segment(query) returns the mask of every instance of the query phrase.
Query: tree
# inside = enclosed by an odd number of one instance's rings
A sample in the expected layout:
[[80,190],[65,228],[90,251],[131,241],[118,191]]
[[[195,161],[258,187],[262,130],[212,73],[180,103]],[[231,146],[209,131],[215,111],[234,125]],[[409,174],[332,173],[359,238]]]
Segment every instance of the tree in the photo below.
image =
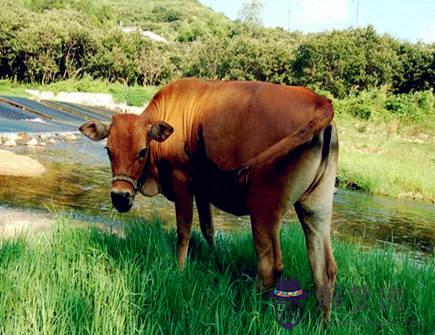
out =
[[238,16],[241,21],[246,24],[249,24],[261,26],[262,24],[262,11],[264,6],[262,0],[244,0],[240,9],[238,13]]

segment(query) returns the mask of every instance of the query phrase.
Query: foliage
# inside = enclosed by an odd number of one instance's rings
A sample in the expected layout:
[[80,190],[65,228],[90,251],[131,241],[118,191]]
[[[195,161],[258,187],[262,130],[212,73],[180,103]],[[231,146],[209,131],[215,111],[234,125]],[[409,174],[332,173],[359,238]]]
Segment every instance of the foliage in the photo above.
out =
[[[412,93],[431,90],[435,85],[435,45],[403,42],[386,35],[380,35],[371,27],[311,34],[307,35],[232,21],[199,4],[196,0],[129,1],[121,0],[80,1],[76,0],[0,0],[3,9],[0,13],[0,78],[29,83],[50,83],[67,79],[93,78],[130,85],[162,85],[182,76],[193,76],[212,79],[259,80],[282,84],[307,86],[336,98],[347,101],[342,107],[358,118],[369,119],[379,114],[394,116],[403,120],[420,120],[433,111],[432,93]],[[117,26],[120,21],[125,25],[131,25],[161,34],[171,42],[158,43],[145,38],[138,33],[123,33]],[[244,4],[257,13],[262,1],[249,1]],[[411,92],[409,96],[391,94],[405,94]]]
[[420,123],[424,122],[428,123],[435,119],[435,97],[432,90],[422,91],[406,94],[390,94],[385,87],[380,89],[373,89],[369,91],[364,91],[358,94],[352,94],[342,99],[335,100],[334,104],[336,112],[351,115],[362,120],[388,121],[394,118],[399,120],[404,123]]
[[293,69],[299,85],[310,85],[330,91],[334,96],[343,97],[353,91],[358,91],[391,84],[394,75],[400,67],[398,57],[391,45],[391,38],[378,36],[374,29],[370,26],[366,28],[343,31],[334,31],[330,33],[320,34],[309,39],[300,45],[296,52],[293,64]]

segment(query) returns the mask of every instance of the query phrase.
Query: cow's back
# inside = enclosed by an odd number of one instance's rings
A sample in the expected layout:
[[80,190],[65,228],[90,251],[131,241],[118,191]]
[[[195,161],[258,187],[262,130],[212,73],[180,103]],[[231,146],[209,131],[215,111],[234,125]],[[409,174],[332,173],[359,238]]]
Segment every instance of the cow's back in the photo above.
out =
[[258,82],[216,82],[201,98],[201,110],[196,122],[201,126],[208,158],[224,170],[229,170],[240,166],[287,136],[298,133],[308,125],[318,109],[330,102],[326,99],[305,88],[276,85]]

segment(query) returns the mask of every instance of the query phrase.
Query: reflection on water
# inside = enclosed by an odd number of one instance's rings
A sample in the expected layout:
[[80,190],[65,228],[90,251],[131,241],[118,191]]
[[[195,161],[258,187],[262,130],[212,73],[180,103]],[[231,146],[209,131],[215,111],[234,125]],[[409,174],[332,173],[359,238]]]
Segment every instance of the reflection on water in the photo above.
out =
[[[104,151],[102,142],[95,143],[84,139],[74,144],[65,142],[54,145],[42,150],[19,147],[14,150],[18,153],[24,153],[39,160],[48,168],[48,172],[39,178],[24,178],[0,176],[0,204],[7,204],[12,206],[41,208],[48,204],[63,208],[79,209],[85,213],[99,215],[113,215],[109,196],[110,184],[110,171],[109,162]],[[417,250],[432,253],[435,239],[435,206],[430,204],[371,196],[349,191],[339,191],[336,195],[333,222],[334,233],[344,238],[358,239],[365,243],[374,243],[381,241],[410,245]],[[147,198],[139,195],[133,208],[127,215],[150,217],[156,214],[172,225],[175,220],[173,205],[162,196]],[[249,229],[249,217],[237,217],[215,209],[215,223],[217,228],[226,230],[239,229]],[[292,209],[285,222],[293,222],[295,217]]]

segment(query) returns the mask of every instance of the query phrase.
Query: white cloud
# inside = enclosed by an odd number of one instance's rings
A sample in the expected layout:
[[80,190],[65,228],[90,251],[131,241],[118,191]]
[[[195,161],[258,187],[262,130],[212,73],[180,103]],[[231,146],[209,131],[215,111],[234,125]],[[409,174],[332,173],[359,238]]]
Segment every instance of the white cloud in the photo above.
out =
[[290,0],[290,4],[292,20],[296,26],[294,28],[299,29],[310,26],[322,27],[327,28],[324,26],[335,26],[341,23],[348,22],[350,13],[349,0]]

